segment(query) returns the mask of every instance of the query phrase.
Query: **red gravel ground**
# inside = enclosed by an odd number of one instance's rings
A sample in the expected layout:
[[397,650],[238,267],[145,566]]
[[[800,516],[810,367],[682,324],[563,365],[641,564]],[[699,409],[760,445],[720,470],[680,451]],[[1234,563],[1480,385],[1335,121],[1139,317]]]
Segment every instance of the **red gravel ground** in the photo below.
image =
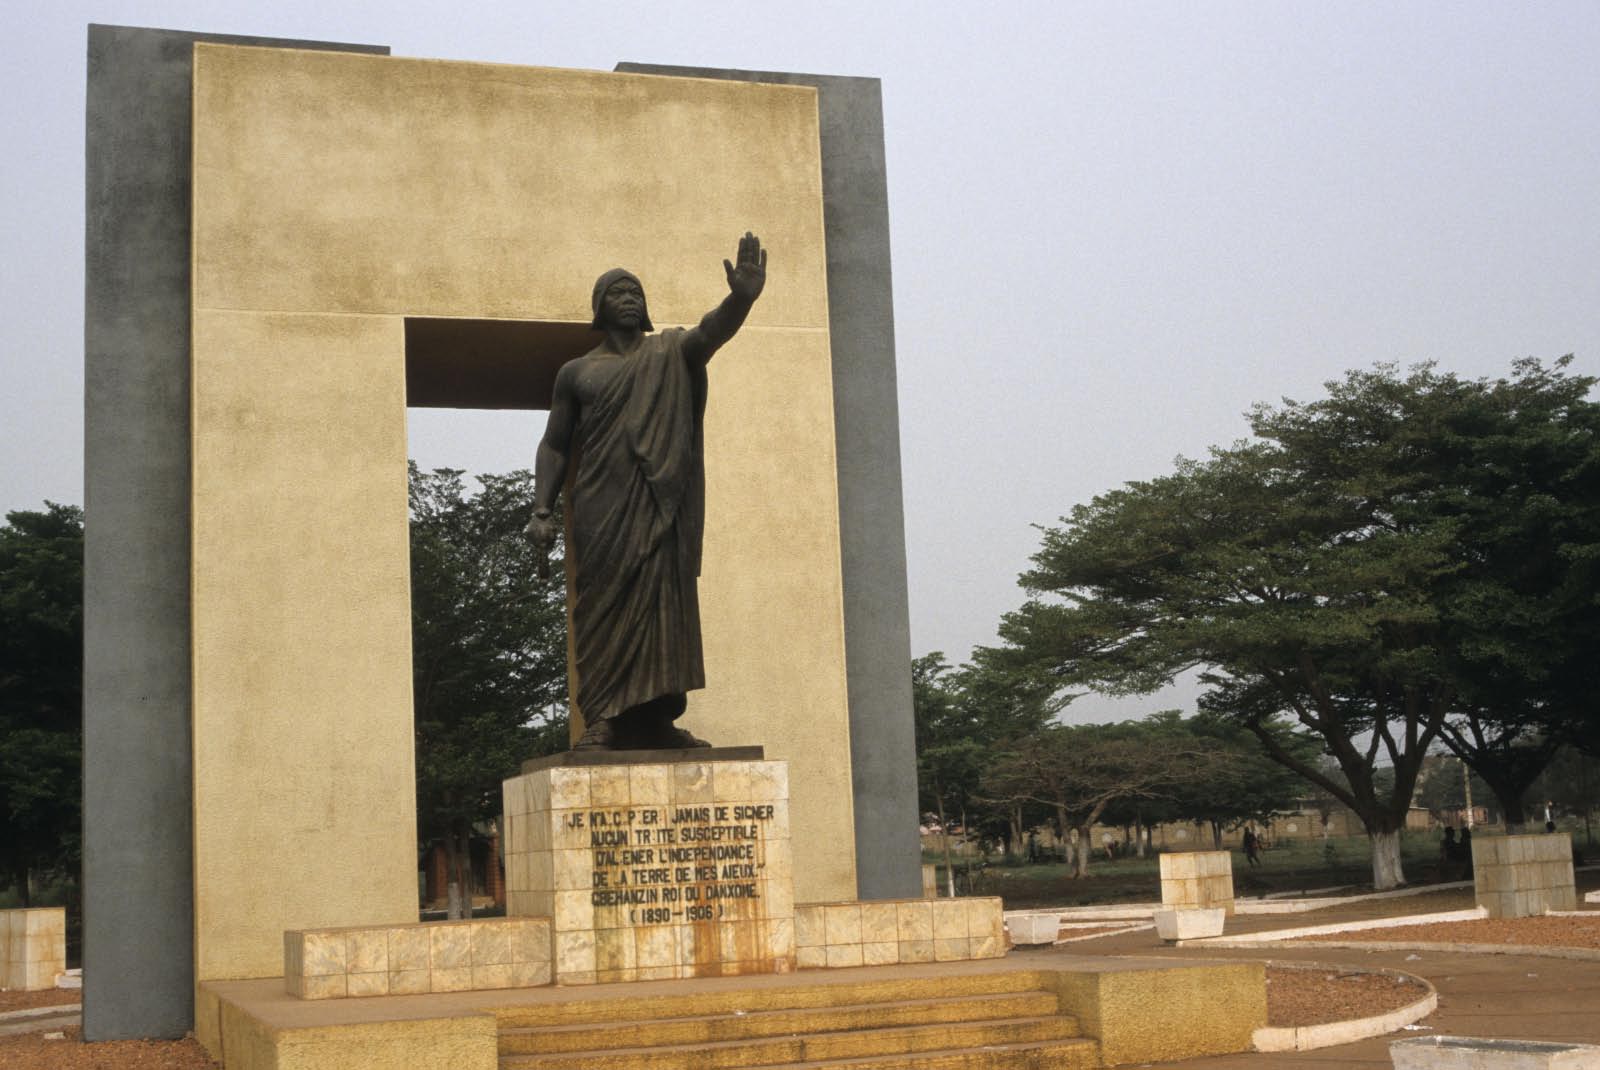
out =
[[42,991],[0,991],[0,1013],[58,1005],[75,1006],[81,1003],[81,990],[50,989]]
[[1385,1013],[1413,1004],[1427,995],[1427,988],[1420,983],[1386,974],[1348,971],[1335,968],[1303,968],[1269,967],[1267,971],[1268,1025],[1276,1027],[1303,1026],[1368,1017]]
[[65,1039],[48,1040],[39,1032],[0,1037],[0,1066],[8,1070],[216,1070],[216,1065],[195,1040],[165,1041],[130,1040],[84,1044],[79,1042],[77,1027],[65,1030]]
[[1514,919],[1484,919],[1359,930],[1297,938],[1294,942],[1316,941],[1361,942],[1418,942],[1579,948],[1600,950],[1600,916],[1540,916]]

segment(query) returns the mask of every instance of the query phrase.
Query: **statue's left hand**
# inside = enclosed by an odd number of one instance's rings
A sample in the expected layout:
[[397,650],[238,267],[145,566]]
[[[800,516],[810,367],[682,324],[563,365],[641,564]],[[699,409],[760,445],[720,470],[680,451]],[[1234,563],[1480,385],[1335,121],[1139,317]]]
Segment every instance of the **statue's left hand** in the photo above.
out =
[[759,239],[748,231],[739,241],[736,264],[723,260],[731,294],[749,302],[754,302],[763,290],[766,276],[767,252],[761,248]]

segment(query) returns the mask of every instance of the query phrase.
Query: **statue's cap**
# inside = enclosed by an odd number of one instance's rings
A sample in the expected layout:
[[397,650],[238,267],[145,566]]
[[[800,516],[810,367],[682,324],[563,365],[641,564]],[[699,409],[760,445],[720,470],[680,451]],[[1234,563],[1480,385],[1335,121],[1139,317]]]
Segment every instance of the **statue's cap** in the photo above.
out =
[[[614,284],[624,279],[632,281],[641,290],[641,301],[643,301],[643,287],[637,276],[624,268],[613,268],[603,273],[597,280],[593,289],[591,305],[594,316],[591,327],[596,330],[604,329],[600,317],[601,301],[606,291]],[[646,304],[644,313],[641,320],[640,329],[645,332],[653,331],[653,326],[650,321]]]

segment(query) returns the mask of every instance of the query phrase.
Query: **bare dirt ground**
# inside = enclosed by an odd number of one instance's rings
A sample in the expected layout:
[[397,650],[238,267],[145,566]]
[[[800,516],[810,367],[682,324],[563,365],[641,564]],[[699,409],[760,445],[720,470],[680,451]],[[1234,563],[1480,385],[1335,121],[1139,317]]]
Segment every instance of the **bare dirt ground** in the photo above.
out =
[[1337,968],[1305,968],[1269,967],[1267,971],[1268,1025],[1278,1027],[1306,1026],[1379,1015],[1413,1004],[1427,995],[1427,988],[1419,983],[1390,975]]
[[45,1039],[50,1034],[38,1032],[0,1037],[0,1065],[9,1070],[215,1070],[216,1065],[195,1040],[163,1041],[133,1040],[84,1044],[79,1042],[77,1027],[66,1029],[64,1039]]
[[1591,917],[1546,916],[1511,919],[1485,919],[1412,925],[1389,928],[1359,930],[1300,938],[1296,941],[1383,942],[1391,943],[1412,942],[1579,948],[1600,950],[1600,912]]

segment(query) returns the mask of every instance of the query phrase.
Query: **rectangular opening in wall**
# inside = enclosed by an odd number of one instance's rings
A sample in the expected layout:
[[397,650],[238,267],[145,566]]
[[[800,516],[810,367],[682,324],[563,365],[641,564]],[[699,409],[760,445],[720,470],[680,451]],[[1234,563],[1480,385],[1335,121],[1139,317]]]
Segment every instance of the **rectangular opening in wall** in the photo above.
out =
[[590,350],[601,338],[587,323],[407,317],[405,327],[407,407],[424,408],[543,410],[549,407],[556,372],[562,364]]

